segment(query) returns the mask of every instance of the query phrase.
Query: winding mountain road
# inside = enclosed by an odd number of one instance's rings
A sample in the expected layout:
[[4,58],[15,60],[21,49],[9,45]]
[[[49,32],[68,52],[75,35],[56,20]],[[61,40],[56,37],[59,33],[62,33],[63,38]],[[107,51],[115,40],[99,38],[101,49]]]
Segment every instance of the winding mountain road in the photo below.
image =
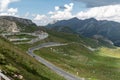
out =
[[83,78],[79,78],[67,72],[66,72],[62,69],[49,62],[43,58],[35,54],[34,55],[34,50],[37,50],[45,47],[58,46],[66,45],[68,44],[64,44],[53,42],[47,42],[49,43],[44,43],[39,45],[35,47],[29,48],[27,53],[31,56],[35,58],[35,59],[41,63],[42,63],[49,68],[58,74],[64,77],[65,79],[70,80],[86,80]]
[[[14,42],[14,44],[26,44],[27,43],[27,44],[33,44],[34,43],[44,39],[47,38],[49,35],[48,33],[44,32],[38,34],[34,32],[34,33],[2,33],[2,34],[0,34],[0,35],[2,35],[4,38],[8,39],[9,41],[13,42],[13,41],[16,41],[16,42]],[[34,36],[38,38],[33,38],[33,39],[30,39],[25,37],[24,38],[8,38],[7,36],[11,36],[11,35],[30,35],[30,36]],[[31,41],[23,42],[27,40],[30,40]],[[18,41],[18,42],[17,42]],[[20,41],[20,42],[19,42]]]

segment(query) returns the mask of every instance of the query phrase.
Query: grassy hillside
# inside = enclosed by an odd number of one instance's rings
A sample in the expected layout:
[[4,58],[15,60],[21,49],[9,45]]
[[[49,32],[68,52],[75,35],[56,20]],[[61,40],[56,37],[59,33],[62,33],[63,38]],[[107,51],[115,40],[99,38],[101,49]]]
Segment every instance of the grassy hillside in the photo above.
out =
[[102,47],[100,48],[98,54],[99,52],[99,55],[112,57],[116,58],[120,58],[120,48],[118,48],[120,47],[111,49],[106,47]]
[[55,73],[46,67],[35,60],[31,57],[27,55],[24,51],[16,47],[9,42],[4,39],[0,37],[0,68],[4,73],[5,74],[10,77],[16,80],[19,80],[19,78],[15,78],[14,76],[15,74],[19,75],[18,74],[23,76],[23,80],[63,80],[65,79],[59,76]]
[[[107,54],[107,50],[109,53],[109,50],[113,51],[114,54],[115,52],[111,49],[113,49],[116,51],[115,47],[112,46],[107,43],[103,42],[104,43],[99,42],[96,40],[91,39],[82,37],[82,36],[77,35],[73,34],[68,34],[59,32],[51,31],[47,30],[48,34],[49,32],[49,37],[44,40],[43,40],[31,45],[27,44],[17,45],[20,47],[24,50],[26,50],[30,47],[32,47],[42,43],[49,42],[54,42],[69,43],[67,44],[69,45],[56,47],[44,48],[35,52],[38,56],[39,55],[44,58],[56,65],[71,73],[72,73],[81,77],[84,77],[88,79],[89,80],[119,80],[120,76],[120,60],[119,58],[106,56],[101,54],[104,50],[105,49],[107,49],[105,54]],[[119,54],[119,51],[117,51],[118,53],[116,54]],[[110,54],[109,54],[109,55],[113,56]],[[101,48],[105,48],[103,49]]]
[[33,25],[26,25],[22,23],[16,22],[16,23],[21,30],[21,32],[28,32],[28,33],[36,31],[39,29],[36,25],[32,24]]
[[[100,52],[99,50],[93,51],[90,50],[82,45],[78,43],[73,43],[66,46],[54,47],[47,48],[44,48],[35,52],[38,55],[46,59],[51,62],[67,71],[72,73],[81,77],[84,77],[88,79],[89,80],[119,80],[120,78],[120,58],[111,57],[107,56],[104,56],[97,53],[101,53]],[[111,50],[110,47],[109,50]]]
[[109,44],[108,43],[104,44],[96,40],[95,40],[88,38],[83,37],[79,35],[74,34],[70,34],[66,33],[53,31],[52,30],[48,30],[40,29],[48,33],[49,35],[49,37],[43,40],[37,42],[33,44],[22,44],[16,45],[26,51],[29,49],[27,48],[33,47],[42,43],[49,42],[56,42],[67,43],[71,43],[75,42],[80,43],[84,45],[85,45],[95,48],[102,46],[105,46],[114,47]]

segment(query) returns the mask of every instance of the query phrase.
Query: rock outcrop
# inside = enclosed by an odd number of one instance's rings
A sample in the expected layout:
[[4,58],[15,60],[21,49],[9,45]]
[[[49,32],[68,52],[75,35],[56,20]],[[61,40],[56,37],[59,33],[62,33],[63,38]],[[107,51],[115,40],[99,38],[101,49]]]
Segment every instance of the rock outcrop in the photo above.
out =
[[37,30],[38,29],[37,25],[30,20],[29,19],[25,19],[11,16],[0,16],[0,32],[32,32]]

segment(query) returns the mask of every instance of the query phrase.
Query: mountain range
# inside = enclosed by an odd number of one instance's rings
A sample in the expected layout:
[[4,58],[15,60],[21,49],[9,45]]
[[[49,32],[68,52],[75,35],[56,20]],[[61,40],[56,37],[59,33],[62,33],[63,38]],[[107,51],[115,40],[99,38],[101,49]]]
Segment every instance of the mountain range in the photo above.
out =
[[[66,72],[70,72],[71,74],[87,80],[119,80],[120,78],[120,48],[115,46],[113,46],[113,42],[111,38],[115,39],[119,41],[119,32],[120,30],[119,25],[120,23],[109,21],[99,21],[93,18],[84,20],[79,20],[78,18],[74,18],[69,20],[58,21],[47,26],[48,30],[47,28],[38,26],[30,20],[26,19],[9,16],[1,16],[0,19],[0,30],[2,34],[0,36],[0,68],[1,72],[0,73],[2,73],[9,78],[13,80],[65,80],[67,79],[64,74],[60,72],[63,76],[57,74],[54,70],[49,67],[54,67],[52,66],[48,67],[48,66],[43,65],[46,64],[43,60],[46,60],[55,66]],[[46,36],[44,35],[41,36],[41,32],[46,32],[49,36],[44,39],[31,44],[27,43],[19,44],[14,44],[15,40],[14,42],[10,42],[9,40],[10,38],[15,39],[32,38],[30,39],[36,40],[36,36],[33,36],[34,34],[38,34],[40,38]],[[29,56],[28,53],[32,54],[31,53],[30,49],[31,50],[39,47],[43,47],[34,51],[33,55]],[[62,45],[60,46],[54,46],[53,47],[54,43],[58,43]],[[8,37],[5,37],[6,32],[8,33],[11,32],[10,34],[6,35]],[[26,42],[23,40],[19,40],[21,41],[15,41],[18,42]],[[11,34],[11,33],[15,32],[15,34]],[[41,60],[42,59],[42,62],[38,62]],[[33,35],[28,34],[33,33]],[[52,46],[49,46],[49,44],[51,45],[52,43]],[[37,59],[41,57],[41,59]],[[90,38],[95,38],[93,39]]]
[[65,20],[57,21],[57,22],[53,24],[49,24],[48,23],[47,28],[61,32],[64,32],[77,34],[82,35],[86,37],[89,37],[96,38],[97,35],[97,38],[100,36],[109,40],[113,42],[115,44],[113,45],[120,46],[120,23],[112,21],[102,20],[97,20],[93,18],[82,20],[79,19],[75,17],[76,18],[68,19],[70,20]]

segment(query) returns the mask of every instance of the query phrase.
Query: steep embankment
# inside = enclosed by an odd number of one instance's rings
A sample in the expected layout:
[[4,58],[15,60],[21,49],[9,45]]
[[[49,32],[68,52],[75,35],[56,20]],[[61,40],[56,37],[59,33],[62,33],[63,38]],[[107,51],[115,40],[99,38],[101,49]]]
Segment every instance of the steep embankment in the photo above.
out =
[[[20,77],[18,76],[22,76],[23,78],[21,79],[26,80],[64,80],[63,78],[57,75],[57,74],[50,70],[46,67],[35,60],[31,57],[26,54],[25,52],[13,45],[11,43],[0,37],[0,68],[3,72],[6,75],[11,78],[16,79],[14,80],[19,80]],[[18,75],[17,76],[17,77],[14,76]]]
[[[36,54],[42,57],[51,62],[57,66],[58,66],[67,71],[75,75],[86,78],[89,80],[119,80],[120,76],[120,58],[112,57],[112,55],[111,54],[107,55],[104,55],[108,53],[100,54],[102,52],[98,50],[94,51],[93,51],[88,48],[87,48],[83,45],[79,43],[71,43],[73,44],[65,45],[66,46],[53,47],[45,48],[35,51]],[[107,50],[111,50],[110,48]],[[114,53],[113,56],[115,53],[114,51]]]
[[79,35],[69,34],[58,32],[47,30],[45,31],[49,33],[49,37],[44,40],[37,42],[31,45],[27,44],[17,45],[22,48],[22,49],[27,51],[29,47],[35,47],[39,44],[50,42],[55,42],[68,43],[68,45],[58,46],[60,47],[55,47],[43,48],[34,52],[35,53],[41,57],[49,61],[55,65],[75,75],[86,78],[89,80],[119,80],[120,72],[119,73],[120,67],[120,59],[116,58],[117,57],[112,57],[100,54],[102,52],[98,50],[100,49],[98,48],[106,46],[108,49],[109,50],[114,49],[116,48],[107,43],[102,42],[102,43],[96,40],[91,39],[80,36]]
[[89,80],[119,80],[120,76],[120,59],[115,57],[111,57],[111,54],[106,55],[105,54],[108,54],[105,52],[104,55],[100,53],[104,51],[98,48],[104,47],[102,48],[107,48],[109,50],[113,50],[115,51],[111,53],[114,55],[116,52],[116,48],[104,43],[99,42],[95,40],[90,39],[82,37],[78,35],[69,34],[51,31],[46,31],[48,32],[50,36],[45,40],[43,41],[45,42],[49,41],[53,41],[57,42],[57,41],[66,43],[70,43],[69,44],[64,46],[54,47],[45,48],[35,51],[36,54],[42,57],[65,70],[75,75],[86,78]]

